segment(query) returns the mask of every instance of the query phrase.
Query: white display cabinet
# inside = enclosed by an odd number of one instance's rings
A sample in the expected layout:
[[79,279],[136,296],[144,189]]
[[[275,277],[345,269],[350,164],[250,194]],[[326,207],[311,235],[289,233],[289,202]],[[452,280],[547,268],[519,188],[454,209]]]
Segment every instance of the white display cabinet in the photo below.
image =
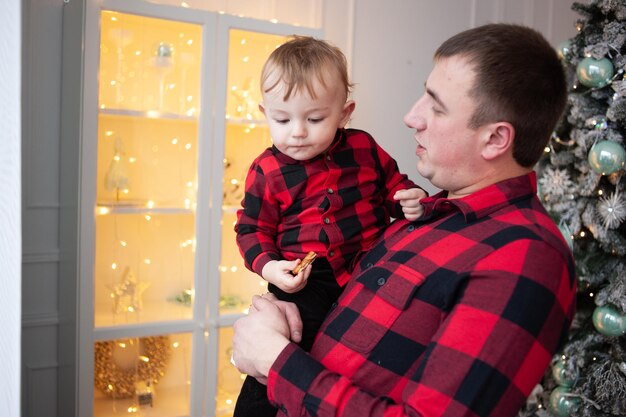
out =
[[62,260],[60,270],[61,284],[59,416],[230,416],[243,378],[229,362],[233,322],[247,309],[251,295],[266,291],[263,280],[245,269],[235,242],[233,226],[243,194],[244,176],[253,158],[271,143],[267,126],[258,109],[260,95],[258,81],[262,64],[271,51],[293,34],[322,36],[318,30],[232,16],[213,12],[128,0],[66,1],[64,23],[61,219]]

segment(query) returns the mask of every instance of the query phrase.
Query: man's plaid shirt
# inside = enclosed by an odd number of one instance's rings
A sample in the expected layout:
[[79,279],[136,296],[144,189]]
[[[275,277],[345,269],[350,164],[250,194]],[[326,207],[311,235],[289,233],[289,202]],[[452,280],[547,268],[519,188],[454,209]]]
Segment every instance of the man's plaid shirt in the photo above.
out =
[[424,219],[417,222],[397,221],[388,228],[383,237],[359,263],[337,306],[329,314],[309,355],[293,344],[288,345],[275,361],[268,378],[268,396],[281,410],[278,415],[327,417],[400,416],[461,416],[500,417],[515,416],[529,394],[541,378],[553,355],[566,336],[575,308],[576,279],[573,260],[568,246],[536,196],[536,175],[532,173],[495,184],[462,199],[447,200],[444,193],[423,200],[426,211]]
[[315,251],[318,256],[327,258],[341,286],[350,278],[348,266],[356,254],[370,247],[388,225],[391,217],[403,219],[402,206],[392,198],[396,191],[417,186],[399,171],[396,161],[383,150],[368,133],[354,129],[340,129],[328,151],[308,161],[297,161],[280,152],[274,147],[268,148],[253,162],[247,174],[245,195],[235,228],[238,246],[244,258],[246,267],[260,275],[264,265],[271,260],[285,259],[290,260],[304,257],[308,251]]

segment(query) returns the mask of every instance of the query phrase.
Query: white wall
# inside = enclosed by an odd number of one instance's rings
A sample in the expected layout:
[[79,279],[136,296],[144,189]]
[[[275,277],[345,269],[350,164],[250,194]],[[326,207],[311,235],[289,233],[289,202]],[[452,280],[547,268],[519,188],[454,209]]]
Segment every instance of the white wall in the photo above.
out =
[[0,295],[0,415],[8,417],[18,417],[20,413],[20,325],[21,303],[20,295],[21,287],[21,235],[20,230],[21,210],[20,114],[20,45],[21,40],[20,9],[20,2],[5,2],[0,18],[0,56],[3,57],[0,68],[0,128],[2,135],[0,142],[0,285],[2,289]]

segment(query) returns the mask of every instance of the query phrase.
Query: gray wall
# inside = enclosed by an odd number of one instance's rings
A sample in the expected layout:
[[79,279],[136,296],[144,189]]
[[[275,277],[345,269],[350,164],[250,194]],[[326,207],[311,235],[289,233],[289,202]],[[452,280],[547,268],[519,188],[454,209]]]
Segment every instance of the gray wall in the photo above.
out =
[[[358,105],[351,125],[370,131],[399,162],[401,169],[416,180],[411,132],[402,124],[402,117],[422,91],[424,82],[430,70],[432,54],[439,43],[453,33],[488,21],[502,21],[522,23],[535,27],[544,33],[555,45],[573,35],[576,16],[570,9],[571,0],[326,0],[325,30],[329,38],[345,50],[351,61],[353,81],[357,83],[354,97]],[[58,282],[59,244],[58,240],[59,192],[60,105],[62,0],[23,0],[22,110],[23,114],[22,141],[22,222],[23,226],[22,323],[22,416],[27,417],[57,417],[57,336],[59,319]]]

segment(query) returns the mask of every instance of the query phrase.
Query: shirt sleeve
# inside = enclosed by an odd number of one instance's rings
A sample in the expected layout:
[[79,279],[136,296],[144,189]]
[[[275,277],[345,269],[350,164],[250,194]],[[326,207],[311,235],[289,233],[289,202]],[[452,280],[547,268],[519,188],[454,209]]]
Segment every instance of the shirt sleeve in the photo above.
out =
[[397,163],[383,148],[376,144],[376,151],[381,165],[384,185],[384,195],[385,205],[392,217],[397,218],[405,218],[400,203],[393,198],[396,191],[405,189],[420,188],[413,181],[409,179],[407,175],[400,172]]
[[250,168],[246,177],[244,198],[242,204],[242,208],[237,213],[237,221],[234,228],[236,233],[236,241],[247,268],[260,275],[263,268],[268,261],[281,259],[280,252],[276,246],[277,227],[280,217],[279,203],[273,196],[267,179],[260,165],[255,162]]
[[[514,416],[541,378],[553,355],[566,335],[574,310],[575,286],[571,269],[558,251],[541,241],[520,240],[512,243],[486,257],[471,271],[464,287],[445,316],[421,357],[416,359],[417,365],[402,390],[401,401],[392,401],[388,395],[375,396],[367,392],[342,375],[340,369],[334,372],[323,365],[325,359],[317,360],[294,345],[287,346],[271,368],[268,380],[269,399],[289,416],[347,417],[374,416],[390,417],[413,416],[431,417],[444,415],[465,416]],[[347,350],[337,343],[333,349],[323,349],[331,355],[343,355]],[[366,357],[352,355],[341,359],[367,361]],[[404,314],[413,314],[410,304]]]

